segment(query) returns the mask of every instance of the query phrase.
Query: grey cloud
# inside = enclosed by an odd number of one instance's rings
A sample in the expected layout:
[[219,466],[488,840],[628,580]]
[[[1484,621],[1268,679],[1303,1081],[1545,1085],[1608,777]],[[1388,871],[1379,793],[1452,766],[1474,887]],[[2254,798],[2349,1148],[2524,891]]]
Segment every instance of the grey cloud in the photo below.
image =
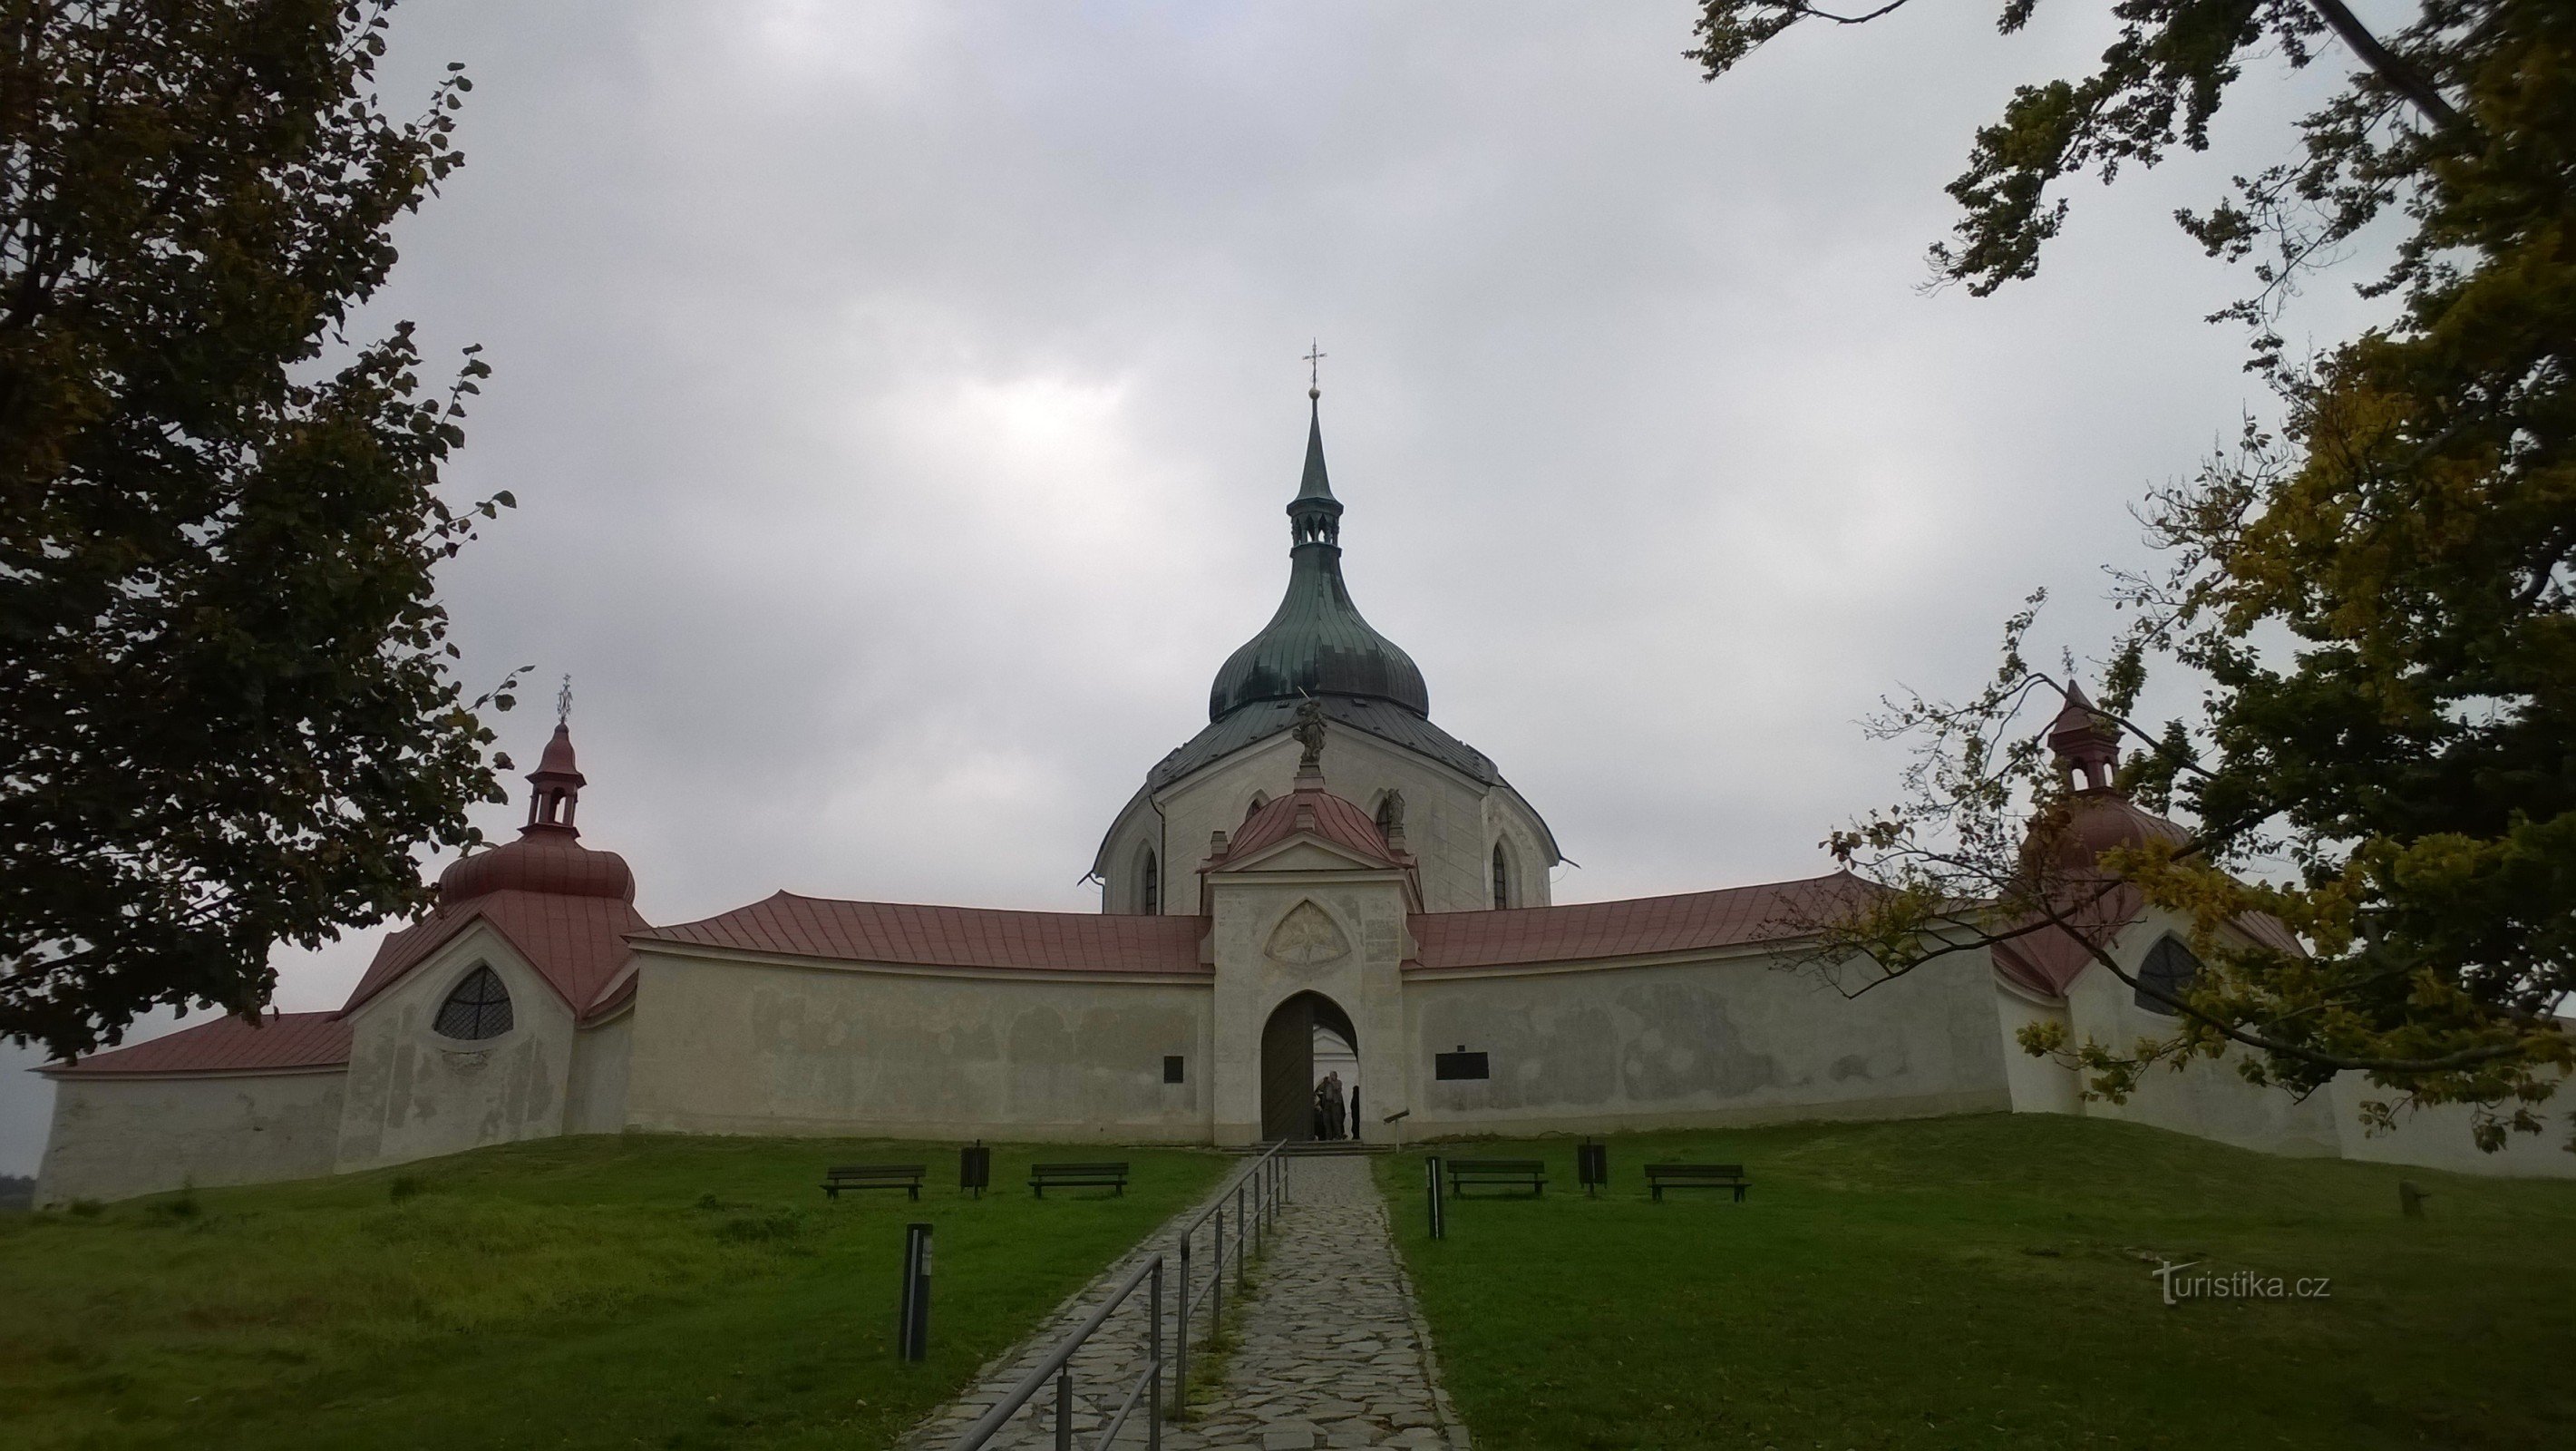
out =
[[[2064,593],[2049,645],[2098,639],[2097,564],[2137,553],[2125,500],[2191,464],[2254,398],[2235,336],[2197,322],[2235,287],[2163,220],[2254,160],[2242,151],[2078,196],[2078,219],[2038,280],[1989,301],[1914,293],[1970,133],[2020,82],[2076,71],[2102,44],[2094,18],[2071,10],[2008,42],[1976,15],[1911,10],[1860,33],[1795,37],[1712,87],[1685,61],[1691,6],[455,4],[398,12],[393,94],[419,91],[448,58],[470,64],[466,170],[404,232],[398,283],[369,315],[416,317],[435,350],[481,341],[495,367],[451,482],[459,498],[509,487],[522,502],[445,579],[476,684],[524,661],[575,674],[588,838],[633,860],[654,921],[709,915],[775,890],[1077,910],[1096,837],[1151,763],[1202,724],[1209,677],[1276,603],[1303,429],[1306,340],[1324,341],[1326,429],[1356,599],[1424,667],[1441,723],[1494,756],[1584,865],[1557,883],[1560,901],[1691,889],[1819,871],[1824,830],[1892,792],[1897,756],[1852,726],[1895,682],[1961,688],[1988,669],[1994,626],[2035,583]],[[373,944],[364,934],[318,957],[281,956],[286,1006],[334,1007]],[[34,1164],[47,1092],[11,1073],[0,1088],[0,1172]],[[2221,135],[2281,145],[2288,95],[2230,113]],[[506,744],[532,757],[543,711],[503,718]],[[2319,298],[2316,325],[2335,332],[2356,304]]]

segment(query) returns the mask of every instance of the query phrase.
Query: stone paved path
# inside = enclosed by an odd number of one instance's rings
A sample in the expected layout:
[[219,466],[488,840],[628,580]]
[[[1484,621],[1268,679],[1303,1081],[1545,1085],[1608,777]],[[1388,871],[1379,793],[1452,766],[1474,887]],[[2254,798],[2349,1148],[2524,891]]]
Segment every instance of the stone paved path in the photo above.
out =
[[1240,1340],[1223,1387],[1185,1426],[1167,1428],[1163,1444],[1172,1451],[1296,1451],[1324,1447],[1466,1448],[1469,1440],[1439,1383],[1435,1356],[1391,1240],[1385,1207],[1363,1158],[1300,1159],[1293,1167],[1290,1203],[1277,1240],[1258,1271],[1258,1291],[1238,1322]]
[[[1303,1451],[1309,1448],[1392,1447],[1415,1451],[1455,1451],[1469,1442],[1439,1384],[1435,1358],[1389,1235],[1386,1211],[1363,1158],[1302,1158],[1292,1165],[1290,1200],[1258,1269],[1257,1293],[1236,1319],[1239,1341],[1222,1388],[1203,1396],[1191,1421],[1164,1425],[1162,1444],[1171,1451]],[[963,1430],[1034,1365],[1042,1352],[1098,1305],[1102,1294],[1144,1255],[1166,1250],[1195,1209],[1149,1238],[1144,1246],[1069,1300],[1038,1335],[902,1443],[919,1451],[946,1451]],[[1123,1307],[1075,1357],[1077,1445],[1090,1446],[1142,1362],[1146,1323],[1142,1310]],[[1047,1392],[988,1444],[1013,1451],[1053,1446],[1052,1392]],[[1116,1442],[1121,1451],[1146,1446],[1141,1405]],[[1210,1249],[1203,1228],[1192,1249],[1203,1265]],[[1195,1337],[1206,1333],[1204,1316],[1193,1327]]]

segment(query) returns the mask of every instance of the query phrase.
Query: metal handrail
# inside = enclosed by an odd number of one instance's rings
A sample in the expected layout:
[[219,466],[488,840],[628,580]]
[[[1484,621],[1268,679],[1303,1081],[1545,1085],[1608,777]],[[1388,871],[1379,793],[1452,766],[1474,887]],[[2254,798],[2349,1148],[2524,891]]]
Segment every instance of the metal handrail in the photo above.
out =
[[[1222,1322],[1226,1261],[1225,1210],[1231,1200],[1236,1228],[1235,1265],[1238,1291],[1248,1282],[1249,1261],[1259,1256],[1269,1226],[1275,1223],[1288,1191],[1285,1150],[1288,1139],[1276,1140],[1239,1174],[1232,1185],[1220,1190],[1211,1204],[1187,1225],[1178,1236],[1179,1282],[1175,1299],[1176,1327],[1175,1380],[1171,1406],[1176,1417],[1185,1405],[1189,1371],[1190,1322],[1202,1300],[1214,1300],[1208,1324],[1212,1335]],[[1213,1267],[1206,1286],[1192,1294],[1192,1242],[1200,1227],[1213,1220]],[[1249,1185],[1252,1200],[1248,1234],[1245,1195]]]
[[[978,1451],[1039,1394],[1051,1376],[1056,1382],[1057,1409],[1054,1442],[1059,1451],[1071,1451],[1073,1410],[1071,1358],[1141,1284],[1151,1283],[1147,1363],[1092,1446],[1110,1447],[1142,1396],[1147,1400],[1148,1451],[1158,1451],[1166,1404],[1163,1394],[1163,1321],[1165,1252],[1157,1252],[1127,1273],[1099,1307],[1054,1346],[1024,1378],[961,1435],[953,1451]],[[1229,1202],[1234,1209],[1236,1278],[1240,1289],[1267,1225],[1276,1222],[1288,1188],[1284,1139],[1274,1143],[1234,1178],[1180,1233],[1178,1247],[1180,1282],[1174,1301],[1177,1341],[1170,1412],[1177,1416],[1187,1386],[1188,1324],[1198,1302],[1213,1293],[1217,1307],[1211,1328],[1221,1319],[1226,1250],[1224,1229]],[[1195,1298],[1190,1295],[1191,1240],[1213,1218],[1216,1272]],[[1251,1222],[1247,1239],[1247,1192]]]
[[972,1425],[956,1444],[957,1451],[972,1451],[982,1447],[1037,1395],[1051,1376],[1056,1380],[1057,1415],[1054,1442],[1059,1451],[1069,1451],[1073,1445],[1071,1357],[1143,1283],[1151,1282],[1148,1364],[1093,1447],[1108,1448],[1123,1425],[1140,1392],[1149,1397],[1148,1451],[1159,1451],[1161,1422],[1163,1257],[1157,1254],[1136,1266],[1085,1321],[1056,1345],[1016,1386]]

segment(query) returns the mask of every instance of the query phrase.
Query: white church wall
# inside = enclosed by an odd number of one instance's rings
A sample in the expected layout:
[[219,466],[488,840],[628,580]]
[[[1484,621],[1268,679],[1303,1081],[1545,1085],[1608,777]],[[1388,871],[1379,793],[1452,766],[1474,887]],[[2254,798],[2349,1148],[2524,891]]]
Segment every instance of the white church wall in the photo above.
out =
[[[1589,1132],[1820,1118],[1883,1118],[2008,1109],[2012,1099],[1996,1029],[1988,967],[1982,957],[1944,959],[1851,998],[1769,954],[1652,965],[1587,964],[1569,970],[1413,973],[1407,977],[1412,1114],[1406,1137],[1539,1132]],[[1436,1079],[1434,1055],[1461,1050],[1486,1053],[1490,1076],[1482,1081]]]
[[[1329,790],[1373,813],[1386,791],[1402,793],[1407,848],[1416,858],[1426,911],[1476,910],[1490,906],[1490,851],[1498,833],[1508,834],[1523,905],[1546,905],[1549,887],[1535,815],[1510,792],[1495,790],[1352,727],[1328,730],[1321,761]],[[1113,826],[1103,902],[1113,911],[1131,911],[1137,895],[1132,873],[1146,843],[1163,842],[1164,912],[1188,915],[1200,912],[1198,868],[1205,864],[1211,831],[1237,832],[1256,793],[1271,799],[1291,791],[1300,751],[1284,733],[1234,753],[1165,788],[1152,802],[1140,802]]]
[[193,1186],[211,1187],[324,1176],[334,1167],[346,1074],[336,1067],[325,1071],[57,1081],[51,1135],[37,1178],[35,1203],[42,1208],[79,1200],[105,1201]]
[[2024,1027],[2041,1023],[2066,1028],[2070,1023],[2065,1003],[2042,1001],[1997,979],[1993,987],[2005,1072],[2014,1112],[2082,1113],[2077,1072],[2052,1057],[2033,1056],[2023,1049],[2017,1036]]
[[2473,1109],[2464,1104],[2433,1105],[2409,1112],[2402,1109],[2391,1132],[2368,1134],[2360,1112],[2365,1101],[2390,1102],[2392,1093],[2371,1084],[2357,1071],[2339,1074],[2323,1097],[2331,1097],[2344,1156],[2356,1160],[2433,1168],[2468,1174],[2565,1178],[2576,1178],[2576,1153],[2569,1152],[2569,1112],[2576,1111],[2576,1085],[2565,1086],[2541,1112],[2548,1123],[2540,1135],[2511,1134],[2504,1147],[2492,1153],[2479,1149],[2472,1136]]
[[[1217,1144],[1249,1144],[1263,1138],[1262,1045],[1265,1028],[1280,1005],[1298,992],[1315,992],[1334,1002],[1352,1021],[1364,1095],[1361,1139],[1373,1142],[1388,1138],[1379,1120],[1402,1107],[1405,1007],[1399,969],[1409,945],[1405,924],[1406,900],[1397,873],[1338,870],[1226,872],[1213,881],[1210,945],[1215,965],[1214,1044],[1222,1065],[1213,1126]],[[1299,961],[1274,954],[1274,934],[1301,905],[1311,904],[1330,918],[1346,951],[1326,959]]]
[[630,1009],[604,1023],[580,1030],[576,1035],[571,1072],[568,1080],[564,1132],[576,1134],[618,1133],[625,1129],[634,1020]]
[[[478,923],[352,1013],[352,1057],[341,1129],[338,1167],[345,1172],[562,1132],[574,1038],[574,1014],[552,987],[487,923]],[[451,991],[478,966],[489,965],[500,978],[511,997],[513,1027],[495,1038],[471,1041],[448,1038],[433,1031],[436,1013]]]
[[[646,1131],[1205,1143],[1210,1133],[1211,1055],[1208,984],[1069,973],[951,973],[652,952],[640,953],[627,1122]],[[1164,1058],[1183,1057],[1183,1083],[1164,1082]]]
[[[2083,1115],[2148,1124],[2251,1149],[2290,1156],[2335,1156],[2341,1151],[2332,1106],[2325,1094],[2301,1101],[2278,1089],[2257,1089],[2238,1076],[2228,1058],[2193,1060],[2178,1069],[2151,1067],[2124,1104],[2094,1099],[2081,1104]],[[2071,1043],[2095,1040],[2119,1049],[2172,1033],[2173,1019],[2134,1004],[2134,989],[2098,965],[2087,968],[2068,988],[2066,997]],[[2147,919],[2123,933],[2111,951],[2133,976],[2150,948],[2170,930],[2182,934],[2184,924],[2169,914],[2152,910]]]

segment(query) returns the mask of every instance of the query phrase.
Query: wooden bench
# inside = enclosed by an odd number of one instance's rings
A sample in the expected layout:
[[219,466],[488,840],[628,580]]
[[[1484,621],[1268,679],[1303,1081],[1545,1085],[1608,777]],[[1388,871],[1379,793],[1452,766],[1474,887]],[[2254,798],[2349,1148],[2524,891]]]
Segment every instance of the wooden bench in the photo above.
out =
[[1032,1176],[1029,1182],[1036,1196],[1042,1198],[1046,1188],[1109,1187],[1122,1195],[1128,1176],[1128,1164],[1124,1162],[1040,1164],[1032,1165]]
[[1547,1180],[1543,1160],[1451,1160],[1448,1165],[1452,1194],[1460,1196],[1469,1186],[1526,1187],[1534,1196],[1543,1194]]
[[835,1165],[828,1169],[822,1187],[828,1198],[836,1202],[840,1191],[878,1188],[904,1188],[911,1199],[918,1201],[925,1166],[918,1164]]
[[1654,1199],[1659,1201],[1665,1188],[1706,1188],[1731,1189],[1736,1202],[1743,1202],[1750,1184],[1741,1164],[1648,1164],[1644,1171]]

